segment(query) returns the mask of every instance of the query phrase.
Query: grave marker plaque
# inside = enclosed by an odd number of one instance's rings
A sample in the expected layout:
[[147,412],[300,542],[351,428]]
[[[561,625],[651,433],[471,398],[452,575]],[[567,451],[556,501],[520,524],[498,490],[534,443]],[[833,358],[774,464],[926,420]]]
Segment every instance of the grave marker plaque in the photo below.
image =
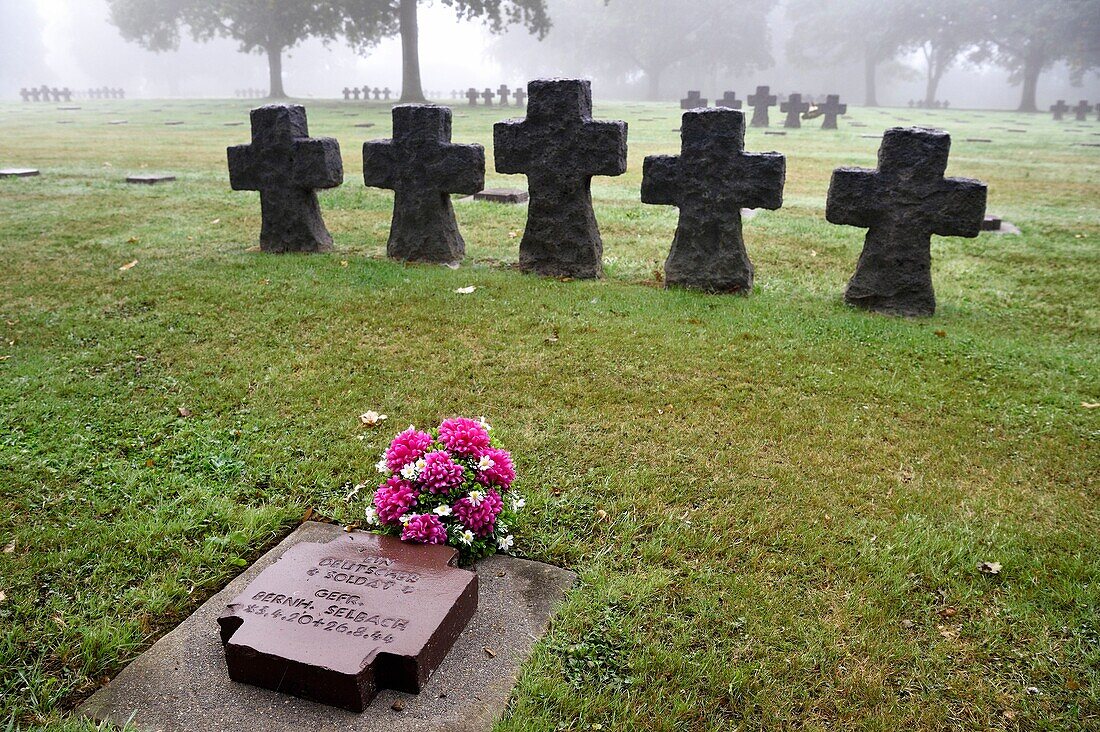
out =
[[326,543],[303,543],[292,547],[248,585],[218,619],[231,679],[354,711],[363,711],[381,687],[417,694],[440,664],[478,607],[478,575],[454,566],[458,553],[445,546],[411,545],[392,537],[354,531]]

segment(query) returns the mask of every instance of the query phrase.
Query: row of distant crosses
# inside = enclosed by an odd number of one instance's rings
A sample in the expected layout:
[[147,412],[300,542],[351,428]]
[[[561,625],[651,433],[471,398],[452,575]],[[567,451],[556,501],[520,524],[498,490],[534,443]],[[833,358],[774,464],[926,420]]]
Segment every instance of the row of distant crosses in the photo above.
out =
[[923,109],[927,108],[936,109],[949,109],[951,103],[947,100],[935,100],[930,104],[925,100],[911,100],[907,103],[909,108],[916,108]]
[[[1074,112],[1076,121],[1087,121],[1089,113],[1094,110],[1094,106],[1089,104],[1086,100],[1080,100],[1076,107],[1071,108],[1064,102],[1066,101],[1059,99],[1056,104],[1051,106],[1050,110],[1053,114],[1054,121],[1063,121],[1065,118],[1065,113],[1070,111]],[[1097,120],[1100,121],[1100,103],[1095,106],[1097,113]]]
[[263,98],[267,96],[267,91],[265,90],[250,88],[245,89],[239,89],[235,90],[234,95],[237,98],[247,98],[251,99],[256,98]]
[[[875,169],[840,167],[833,172],[824,216],[829,222],[868,229],[856,270],[845,291],[846,302],[868,310],[901,315],[932,315],[936,307],[931,275],[931,235],[978,237],[985,217],[987,185],[975,179],[945,177],[951,138],[944,130],[899,127],[885,130]],[[527,176],[529,205],[518,257],[521,271],[561,278],[596,278],[602,275],[603,245],[592,204],[592,176],[619,176],[627,170],[627,122],[592,119],[591,82],[577,79],[531,80],[526,117],[497,122],[492,133],[496,172]],[[643,162],[641,202],[679,207],[680,218],[664,272],[665,284],[711,292],[747,293],[753,286],[754,269],[746,251],[742,228],[742,209],[779,209],[783,202],[786,162],[784,154],[745,152],[745,115],[740,110],[694,108],[683,113],[680,155],[650,155]],[[452,109],[432,104],[408,104],[392,107],[392,138],[368,141],[362,147],[364,184],[395,191],[387,255],[398,260],[457,264],[466,254],[450,195],[483,193],[487,155],[482,145],[451,143]],[[334,242],[322,218],[316,190],[341,186],[345,174],[338,140],[309,137],[304,106],[272,105],[251,110],[252,143],[230,147],[227,152],[231,188],[260,192],[263,252],[330,252]]]
[[[824,101],[817,104],[813,104],[813,97],[808,95],[806,99],[799,93],[792,93],[780,104],[778,95],[770,94],[770,86],[758,86],[755,93],[748,96],[747,103],[753,110],[751,127],[766,127],[770,126],[769,109],[779,103],[780,111],[785,115],[784,128],[801,128],[801,121],[823,117],[822,129],[837,129],[837,116],[847,114],[847,104],[839,103],[839,95],[828,95]],[[686,110],[706,108],[709,100],[701,97],[700,91],[688,91],[687,97],[680,100],[681,109]],[[716,102],[716,107],[737,110],[742,109],[743,101],[736,98],[736,91],[726,91],[721,99]]]
[[[40,87],[20,90],[20,95],[23,102],[70,102],[76,96],[81,96],[80,92],[75,92],[67,87],[62,89],[52,88],[45,85]],[[88,99],[125,99],[125,91],[120,88],[101,87],[88,89],[83,96]]]

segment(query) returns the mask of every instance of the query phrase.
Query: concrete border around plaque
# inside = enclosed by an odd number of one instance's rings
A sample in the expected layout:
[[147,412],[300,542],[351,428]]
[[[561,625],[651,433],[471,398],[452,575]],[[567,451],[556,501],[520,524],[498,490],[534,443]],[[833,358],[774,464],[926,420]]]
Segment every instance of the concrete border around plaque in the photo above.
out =
[[[477,607],[434,674],[429,673],[418,694],[386,688],[360,713],[229,680],[226,651],[219,636],[219,617],[241,617],[258,593],[262,600],[273,592],[267,613],[282,609],[281,618],[289,617],[296,609],[276,601],[280,592],[266,586],[288,572],[296,575],[315,567],[314,579],[331,568],[342,576],[328,579],[346,586],[344,600],[310,598],[321,616],[335,605],[347,627],[342,637],[327,627],[259,616],[253,607],[252,619],[260,618],[251,639],[264,636],[266,625],[282,623],[290,627],[299,651],[319,644],[329,633],[338,646],[361,642],[375,631],[371,608],[352,605],[366,598],[367,583],[381,580],[371,592],[404,594],[421,607],[439,586],[424,582],[425,596],[405,592],[409,570],[358,556],[387,557],[390,550],[357,552],[383,538],[361,532],[347,533],[339,526],[307,521],[132,663],[78,708],[81,715],[121,725],[130,720],[136,729],[183,732],[196,729],[274,732],[307,727],[313,732],[489,730],[505,711],[521,667],[576,579],[572,571],[497,554],[476,564],[476,575],[459,569],[458,583],[443,593],[462,598],[464,587],[476,587]],[[356,562],[380,568],[370,572],[343,568],[347,552],[356,552]],[[439,569],[440,556],[426,563]],[[312,592],[329,590],[322,581]],[[431,547],[448,556],[452,549]],[[358,626],[370,626],[357,637]],[[231,636],[241,635],[242,622]],[[389,617],[378,617],[379,628]],[[420,678],[410,666],[411,678]]]
[[38,169],[28,168],[10,168],[8,169],[0,169],[0,178],[9,178],[13,177],[17,178],[32,177],[40,175],[40,171]]

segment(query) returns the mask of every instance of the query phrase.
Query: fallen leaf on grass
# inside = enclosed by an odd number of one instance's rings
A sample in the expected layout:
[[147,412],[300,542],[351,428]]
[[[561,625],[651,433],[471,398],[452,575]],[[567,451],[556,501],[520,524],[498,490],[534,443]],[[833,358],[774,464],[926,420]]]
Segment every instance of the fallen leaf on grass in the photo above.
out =
[[6,599],[6,594],[2,591],[0,591],[0,603],[3,603]]
[[190,417],[193,413],[185,407],[178,407],[177,411],[180,418],[185,418]]
[[487,655],[491,658],[495,657],[496,653],[492,649],[488,647],[484,647],[484,650]]
[[946,331],[942,330],[937,330],[933,333],[938,337],[943,338],[947,336]]
[[119,271],[128,271],[134,267],[138,264],[138,260],[135,259],[119,267]]
[[139,241],[138,237],[134,236],[133,236],[128,239],[127,243],[130,244],[135,244],[139,243]]
[[996,575],[1001,572],[1002,566],[1000,562],[979,562],[977,566],[980,573],[991,575]]
[[2,550],[4,554],[10,554],[14,552],[16,547],[16,540],[13,540],[4,546],[3,550]]
[[1081,402],[1081,406],[1086,409],[1091,409],[1100,408],[1100,402],[1092,403],[1094,402]]
[[259,245],[255,245],[249,247],[245,249],[245,252],[250,253],[254,253],[263,251]]
[[220,218],[216,218],[210,222],[212,226],[213,225],[216,225],[220,223]]
[[302,523],[309,521],[313,514],[313,507],[309,507],[304,513],[301,520]]
[[958,612],[956,608],[949,606],[939,609],[938,613],[941,617],[946,619],[955,616]]
[[388,416],[372,410],[369,410],[359,416],[360,423],[365,426],[376,426],[388,418]]
[[349,264],[348,260],[341,260],[340,262],[340,266],[346,268],[350,265]]
[[475,286],[467,286],[454,290],[455,294],[472,294],[476,291],[477,287]]

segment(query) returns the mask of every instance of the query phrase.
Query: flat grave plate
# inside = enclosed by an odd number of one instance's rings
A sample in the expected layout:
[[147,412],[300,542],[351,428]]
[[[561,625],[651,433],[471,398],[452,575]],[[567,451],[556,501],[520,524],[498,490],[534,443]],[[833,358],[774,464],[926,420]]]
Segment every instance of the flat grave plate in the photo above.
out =
[[126,178],[126,183],[137,184],[153,185],[175,181],[176,177],[172,175],[133,175]]
[[167,732],[285,732],[294,728],[316,732],[429,732],[489,730],[505,711],[519,671],[538,639],[546,632],[550,619],[577,577],[571,572],[539,563],[498,555],[485,559],[476,566],[479,589],[478,609],[442,664],[417,696],[386,689],[360,714],[230,680],[216,618],[266,568],[291,547],[304,542],[327,542],[344,534],[340,526],[308,521],[148,650],[78,708],[79,714],[121,725],[131,718],[134,729]]
[[787,135],[787,131],[779,131],[765,130],[764,133],[766,135],[772,135],[783,136]]
[[0,178],[15,177],[30,177],[37,176],[41,173],[38,169],[24,168],[10,168],[8,169],[0,169]]
[[529,193],[523,190],[517,189],[491,188],[482,190],[471,197],[475,200],[511,204],[517,204],[529,201]]

